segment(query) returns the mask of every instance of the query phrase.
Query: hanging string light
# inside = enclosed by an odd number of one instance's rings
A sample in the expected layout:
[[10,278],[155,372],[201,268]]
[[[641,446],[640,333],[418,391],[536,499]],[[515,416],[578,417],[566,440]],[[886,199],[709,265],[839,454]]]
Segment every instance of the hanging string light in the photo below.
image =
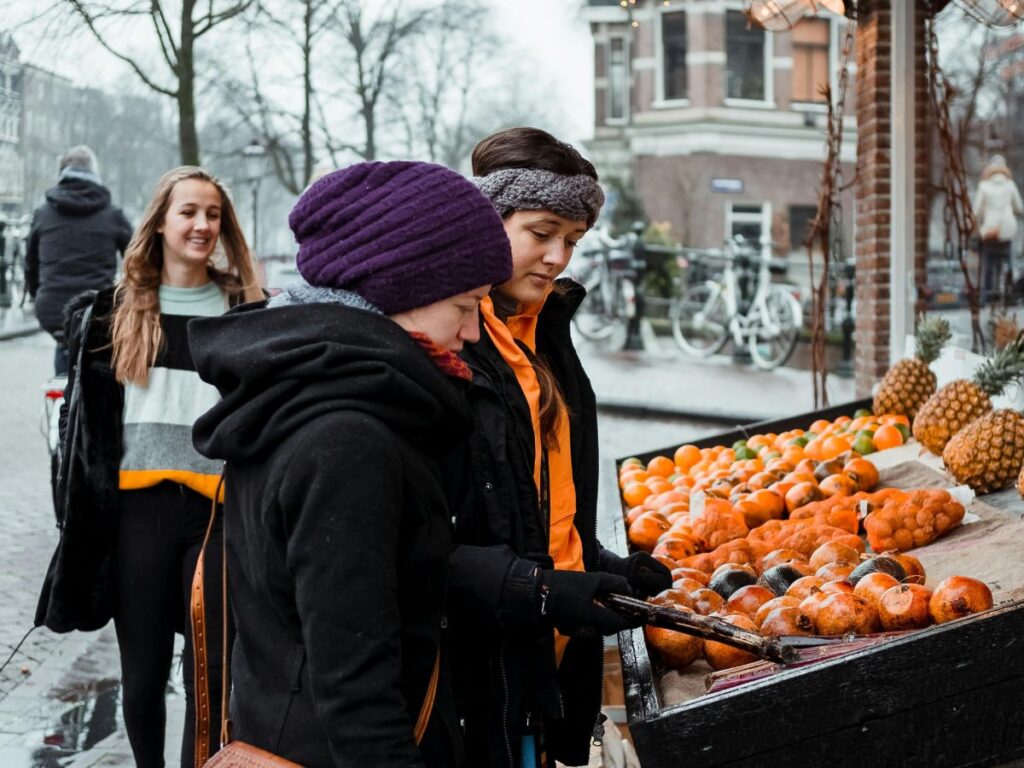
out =
[[845,5],[843,0],[748,0],[748,17],[755,23],[769,31],[783,31],[791,29],[802,17],[824,11],[828,11],[840,15],[845,15]]
[[1024,1],[1020,0],[958,0],[958,4],[969,16],[991,27],[1012,27],[1024,19]]

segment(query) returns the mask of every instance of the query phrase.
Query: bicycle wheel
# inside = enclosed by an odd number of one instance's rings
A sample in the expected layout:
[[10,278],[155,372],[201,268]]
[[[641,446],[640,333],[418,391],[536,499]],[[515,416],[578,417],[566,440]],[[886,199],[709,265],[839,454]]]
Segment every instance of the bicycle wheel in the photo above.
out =
[[614,332],[617,319],[615,315],[615,298],[612,294],[612,288],[606,278],[587,286],[586,295],[573,317],[573,324],[579,333],[587,339],[594,341],[599,341],[609,338]]
[[713,283],[703,283],[686,288],[672,310],[671,324],[674,338],[681,350],[689,355],[705,358],[717,353],[724,347],[729,337],[729,313],[719,287]]
[[763,308],[755,307],[756,314],[749,339],[749,349],[753,363],[758,368],[769,370],[785,364],[792,354],[798,341],[802,317],[802,312],[798,301],[790,292],[780,287],[771,287],[765,297]]

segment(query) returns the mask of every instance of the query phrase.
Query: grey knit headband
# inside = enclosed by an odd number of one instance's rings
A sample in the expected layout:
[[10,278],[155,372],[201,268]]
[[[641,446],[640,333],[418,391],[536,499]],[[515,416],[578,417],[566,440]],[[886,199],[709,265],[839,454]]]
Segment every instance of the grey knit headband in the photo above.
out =
[[570,220],[587,222],[588,226],[593,225],[604,202],[604,194],[597,182],[588,175],[563,175],[544,170],[530,169],[502,169],[472,180],[485,195],[490,198],[496,209],[501,213],[505,210],[549,210],[558,215]]

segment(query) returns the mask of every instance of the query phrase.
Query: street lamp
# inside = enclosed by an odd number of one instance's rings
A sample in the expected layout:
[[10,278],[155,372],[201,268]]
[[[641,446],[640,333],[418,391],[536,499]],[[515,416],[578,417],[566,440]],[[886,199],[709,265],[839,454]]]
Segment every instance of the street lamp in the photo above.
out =
[[242,154],[245,168],[246,179],[250,184],[252,199],[252,251],[255,257],[258,253],[258,194],[261,181],[265,174],[267,154],[266,148],[257,140],[253,139],[243,150]]
[[842,16],[846,13],[843,0],[748,0],[748,13],[751,19],[768,31],[784,31],[790,29],[802,18],[808,15],[826,11]]

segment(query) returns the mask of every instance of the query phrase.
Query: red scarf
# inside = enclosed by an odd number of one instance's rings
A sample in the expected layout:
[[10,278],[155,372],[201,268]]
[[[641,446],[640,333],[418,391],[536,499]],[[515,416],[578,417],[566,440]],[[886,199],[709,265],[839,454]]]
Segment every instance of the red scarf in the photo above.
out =
[[472,381],[472,374],[469,368],[457,353],[442,347],[425,334],[419,332],[409,331],[408,333],[431,358],[441,371],[446,375],[468,381]]

